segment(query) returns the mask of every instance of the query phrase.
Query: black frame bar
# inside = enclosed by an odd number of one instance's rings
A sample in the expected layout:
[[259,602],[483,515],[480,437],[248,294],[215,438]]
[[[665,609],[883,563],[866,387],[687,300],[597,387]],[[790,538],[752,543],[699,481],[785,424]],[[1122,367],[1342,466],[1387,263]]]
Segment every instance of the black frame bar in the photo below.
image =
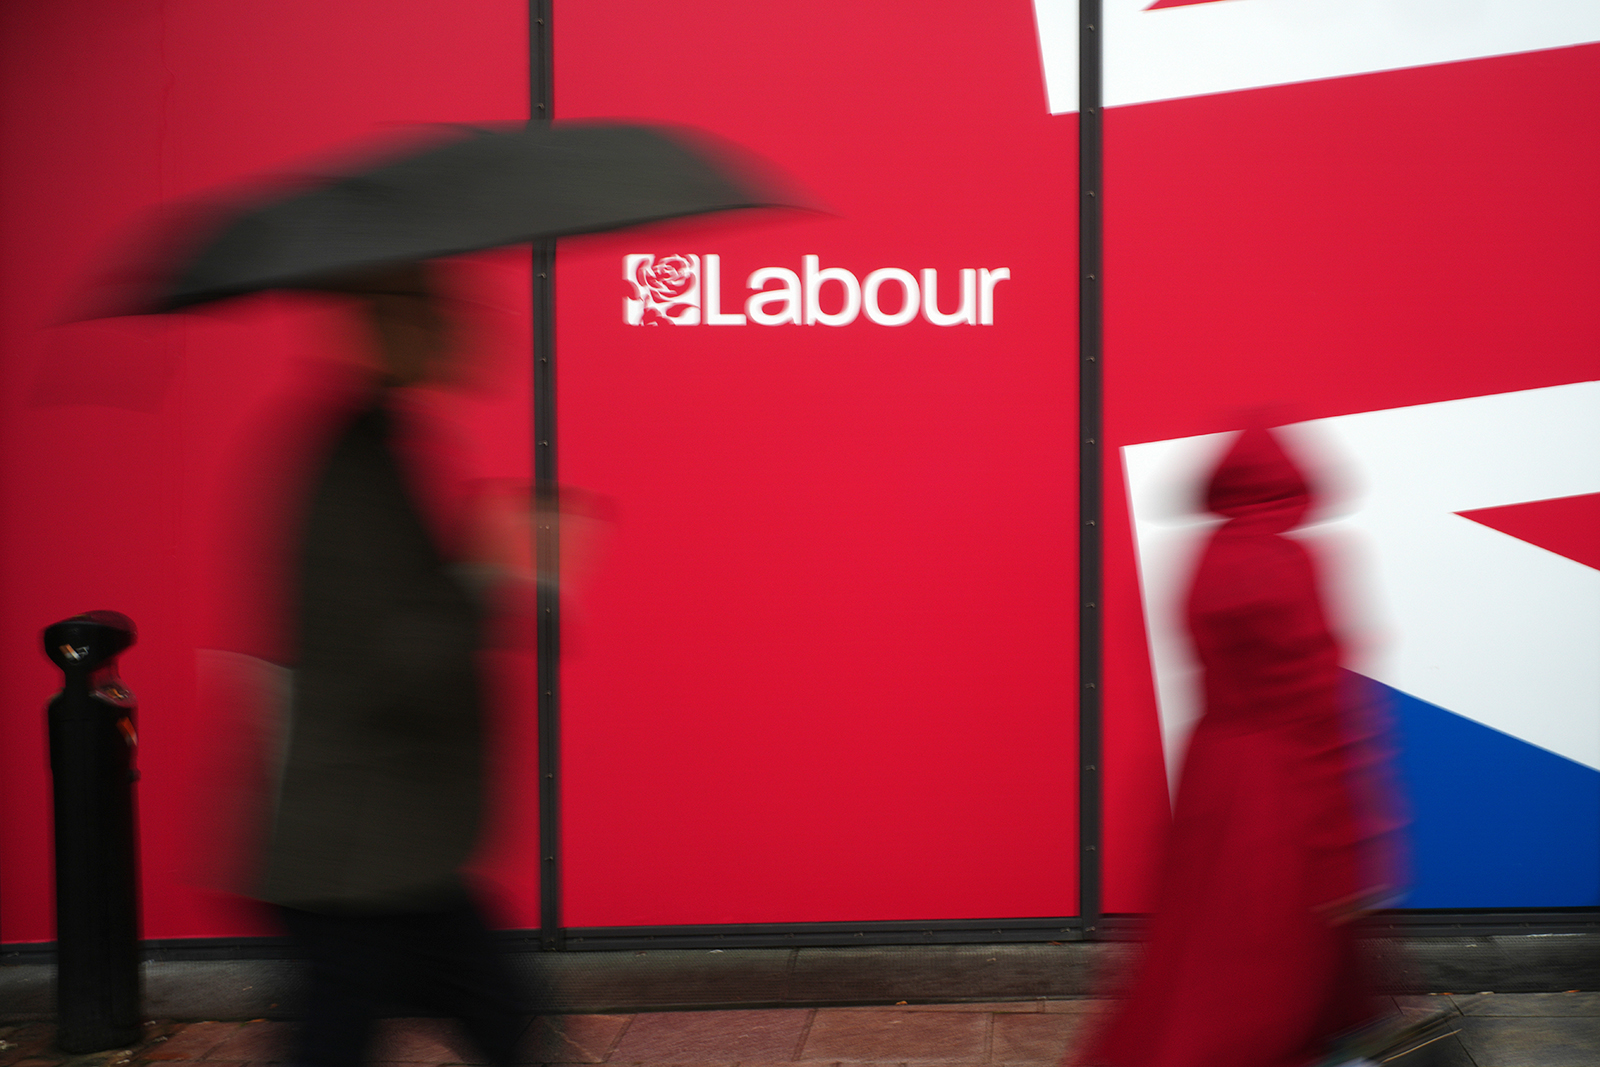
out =
[[1078,643],[1079,909],[1084,936],[1093,939],[1099,932],[1102,907],[1102,655],[1102,471],[1102,251],[1102,93],[1101,0],[1079,0],[1079,469],[1079,639]]
[[[537,632],[537,694],[540,849],[540,944],[546,950],[562,949],[561,897],[559,677],[560,641],[558,482],[554,309],[555,239],[536,240],[533,249],[533,467],[538,519],[535,548],[538,583],[536,598]],[[551,0],[531,0],[529,9],[530,121],[549,121],[553,115],[553,55],[551,25]]]

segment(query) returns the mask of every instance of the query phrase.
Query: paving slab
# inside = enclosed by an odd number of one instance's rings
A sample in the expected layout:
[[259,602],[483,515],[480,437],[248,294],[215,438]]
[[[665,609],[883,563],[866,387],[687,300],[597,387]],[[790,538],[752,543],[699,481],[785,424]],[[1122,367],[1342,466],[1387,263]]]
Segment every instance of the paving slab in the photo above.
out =
[[167,1033],[153,1037],[150,1042],[151,1048],[144,1053],[144,1058],[155,1061],[184,1061],[205,1059],[216,1049],[239,1034],[244,1024],[237,1022],[203,1022],[175,1026]]
[[449,1020],[431,1019],[393,1019],[380,1024],[374,1037],[369,1059],[383,1063],[436,1064],[463,1061],[466,1045],[456,1025]]
[[537,1020],[528,1045],[529,1059],[534,1062],[556,1064],[590,1064],[604,1062],[633,1020],[634,1015],[602,1015],[592,1014],[549,1017]]
[[819,1010],[810,1028],[800,1059],[809,1062],[865,1063],[884,1062],[934,1064],[987,1063],[991,1017],[982,1013],[952,1012],[890,1012],[874,1013],[844,1010]]
[[605,1062],[620,1064],[674,1064],[686,1062],[786,1061],[794,1059],[810,1025],[810,1011],[792,1010],[765,1010],[652,1013],[636,1015]]
[[1396,995],[1391,998],[1397,1009],[1407,1014],[1430,1014],[1442,1012],[1448,1014],[1459,1013],[1459,1001],[1448,994],[1417,994],[1415,995]]
[[264,1064],[286,1063],[290,1058],[292,1046],[290,1029],[293,1024],[282,1022],[262,1021],[244,1025],[201,1058],[208,1063],[213,1060],[234,1061]]
[[0,1026],[0,1063],[20,1062],[34,1057],[51,1049],[54,1041],[55,1029],[52,1023],[41,1022],[29,1022],[8,1026]]
[[991,1044],[991,1059],[997,1063],[1020,1064],[1059,1064],[1070,1048],[1076,1047],[1092,1024],[1092,1017],[1082,1014],[1032,1014],[997,1013],[993,1017]]
[[[1413,1062],[1419,1067],[1479,1067],[1463,1045],[1459,1034],[1444,1036],[1392,1062],[1391,1067],[1410,1067]],[[1537,1064],[1530,1064],[1526,1067],[1541,1067]]]

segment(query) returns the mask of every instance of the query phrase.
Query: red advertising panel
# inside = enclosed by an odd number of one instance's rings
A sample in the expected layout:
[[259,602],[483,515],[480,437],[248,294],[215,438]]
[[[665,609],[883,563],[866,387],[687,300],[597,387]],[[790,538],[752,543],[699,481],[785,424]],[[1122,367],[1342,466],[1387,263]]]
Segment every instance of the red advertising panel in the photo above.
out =
[[[295,173],[349,144],[396,138],[418,123],[524,119],[527,114],[527,11],[521,0],[459,5],[428,0],[206,3],[87,0],[25,0],[0,9],[0,135],[6,160],[0,202],[0,395],[4,407],[0,583],[0,939],[10,944],[52,938],[50,806],[43,707],[61,681],[39,647],[42,627],[87,609],[119,609],[139,624],[140,642],[123,657],[123,677],[140,699],[139,745],[144,934],[154,939],[270,932],[229,894],[214,860],[237,849],[226,809],[256,737],[243,736],[233,669],[250,657],[281,656],[271,590],[260,587],[252,551],[305,423],[288,415],[353,342],[342,314],[309,298],[269,297],[171,319],[59,324],[151,207],[264,174]],[[471,294],[482,387],[444,405],[463,439],[468,476],[528,478],[528,262],[525,250],[462,265],[463,292]],[[535,784],[526,776],[504,778],[507,815],[490,865],[511,925],[537,924]],[[498,706],[505,711],[503,770],[534,763],[533,701],[508,685]]]
[[566,607],[562,693],[563,923],[575,927],[1068,916],[1076,913],[1075,661],[1076,121],[1047,113],[1032,8],[1022,0],[975,10],[966,3],[773,5],[697,0],[675,4],[555,4],[555,118],[628,117],[696,126],[755,149],[807,187],[823,210],[759,213],[562,243],[556,269],[560,480],[610,499],[616,516],[603,552]]
[[[812,208],[737,212],[561,242],[556,264],[554,453],[591,522],[564,543],[559,716],[561,924],[574,928],[1067,917],[1077,912],[1077,4],[1072,0],[784,5],[559,1],[552,12],[555,119],[620,118],[697,128],[753,149],[807,190]],[[1362,565],[1332,576],[1353,668],[1391,708],[1412,842],[1411,907],[1508,908],[1600,904],[1600,550],[1593,536],[1600,490],[1598,245],[1600,14],[1576,0],[1336,5],[1253,0],[1105,0],[1104,910],[1145,909],[1195,699],[1176,607],[1201,521],[1180,506],[1229,430],[1265,407],[1325,448],[1346,493],[1324,531]],[[51,937],[50,804],[43,709],[59,678],[37,649],[43,626],[88,608],[123,610],[141,626],[123,673],[139,697],[145,936],[163,938],[268,932],[238,898],[235,777],[265,743],[239,712],[249,664],[284,657],[281,589],[261,562],[306,430],[307,399],[334,391],[351,326],[332,302],[280,295],[173,318],[66,324],[75,301],[151,208],[265,174],[305,172],[365,141],[411,137],[417,124],[525,119],[529,89],[527,3],[27,2],[0,7],[0,434],[0,812],[0,942]],[[524,249],[471,257],[450,268],[479,358],[458,390],[419,401],[454,438],[459,478],[519,485],[530,476],[532,279]],[[507,633],[493,660],[497,821],[482,867],[505,926],[538,925],[541,864],[532,634]]]
[[1329,576],[1339,596],[1360,589],[1361,610],[1344,615],[1351,667],[1381,688],[1395,723],[1413,866],[1406,906],[1446,908],[1592,905],[1600,901],[1600,679],[1592,652],[1600,635],[1600,578],[1591,530],[1600,477],[1596,374],[1600,154],[1591,133],[1600,117],[1600,25],[1592,5],[1546,0],[1472,4],[1296,5],[1257,0],[1150,4],[1144,0],[1106,0],[1106,157],[1107,704],[1107,911],[1144,909],[1168,795],[1195,708],[1177,608],[1196,528],[1175,489],[1193,485],[1246,411],[1266,407],[1323,443],[1349,492],[1329,529],[1361,565]]

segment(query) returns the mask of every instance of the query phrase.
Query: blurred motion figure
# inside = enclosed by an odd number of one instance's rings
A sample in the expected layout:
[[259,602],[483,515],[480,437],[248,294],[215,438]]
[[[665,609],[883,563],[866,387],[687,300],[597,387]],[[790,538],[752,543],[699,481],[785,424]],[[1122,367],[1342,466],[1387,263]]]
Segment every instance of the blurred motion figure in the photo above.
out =
[[451,325],[423,264],[409,264],[352,277],[338,286],[360,300],[376,353],[375,386],[356,411],[348,412],[309,482],[296,551],[295,674],[288,738],[268,844],[261,898],[273,903],[310,960],[298,1062],[309,1067],[350,1067],[362,1061],[379,1011],[399,1003],[454,1017],[491,1064],[510,1064],[529,1009],[459,872],[477,845],[484,804],[483,697],[476,657],[483,643],[485,613],[458,544],[446,543],[419,503],[414,465],[406,463],[394,389],[426,383],[445,372],[451,355]]
[[1255,426],[1238,435],[1210,479],[1204,505],[1223,519],[1200,556],[1186,604],[1187,624],[1203,675],[1203,714],[1191,738],[1174,806],[1174,819],[1147,945],[1124,998],[1078,1062],[1106,1067],[1284,1067],[1357,1058],[1338,1049],[1380,1013],[1359,954],[1358,916],[1394,892],[1383,840],[1392,829],[1374,792],[1377,733],[1352,680],[1340,667],[1341,650],[1327,619],[1313,558],[1301,542],[1283,535],[1303,522],[1313,498],[1305,478],[1269,430]]
[[[296,543],[293,693],[259,896],[275,905],[312,962],[299,1061],[310,1067],[346,1067],[362,1060],[376,1012],[402,1001],[456,1017],[491,1064],[509,1064],[525,1018],[510,973],[459,874],[478,842],[484,804],[483,685],[477,661],[485,633],[484,578],[498,576],[474,551],[496,543],[514,572],[527,549],[531,502],[504,493],[473,521],[424,508],[418,479],[437,456],[419,448],[400,392],[442,378],[451,367],[453,323],[431,278],[430,260],[545,238],[600,232],[682,216],[808,201],[772,169],[734,146],[702,134],[613,121],[440,129],[415,144],[291,183],[184,206],[108,273],[85,301],[88,317],[172,312],[274,289],[333,290],[358,298],[376,356],[367,397],[343,418],[311,478]],[[557,524],[563,500],[580,506],[582,494],[552,494],[540,503],[542,527]]]

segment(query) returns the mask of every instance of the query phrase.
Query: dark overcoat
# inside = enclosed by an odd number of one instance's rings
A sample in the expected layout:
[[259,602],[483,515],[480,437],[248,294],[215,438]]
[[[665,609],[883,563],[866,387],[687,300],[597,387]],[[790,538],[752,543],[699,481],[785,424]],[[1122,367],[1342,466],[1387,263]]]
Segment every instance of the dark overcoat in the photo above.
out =
[[481,609],[424,520],[397,453],[392,417],[380,400],[351,417],[313,476],[302,525],[298,555],[297,654],[288,736],[267,851],[262,899],[286,906],[322,912],[407,912],[443,906],[459,894],[459,871],[477,844],[483,801],[483,717],[477,656],[483,628]]

